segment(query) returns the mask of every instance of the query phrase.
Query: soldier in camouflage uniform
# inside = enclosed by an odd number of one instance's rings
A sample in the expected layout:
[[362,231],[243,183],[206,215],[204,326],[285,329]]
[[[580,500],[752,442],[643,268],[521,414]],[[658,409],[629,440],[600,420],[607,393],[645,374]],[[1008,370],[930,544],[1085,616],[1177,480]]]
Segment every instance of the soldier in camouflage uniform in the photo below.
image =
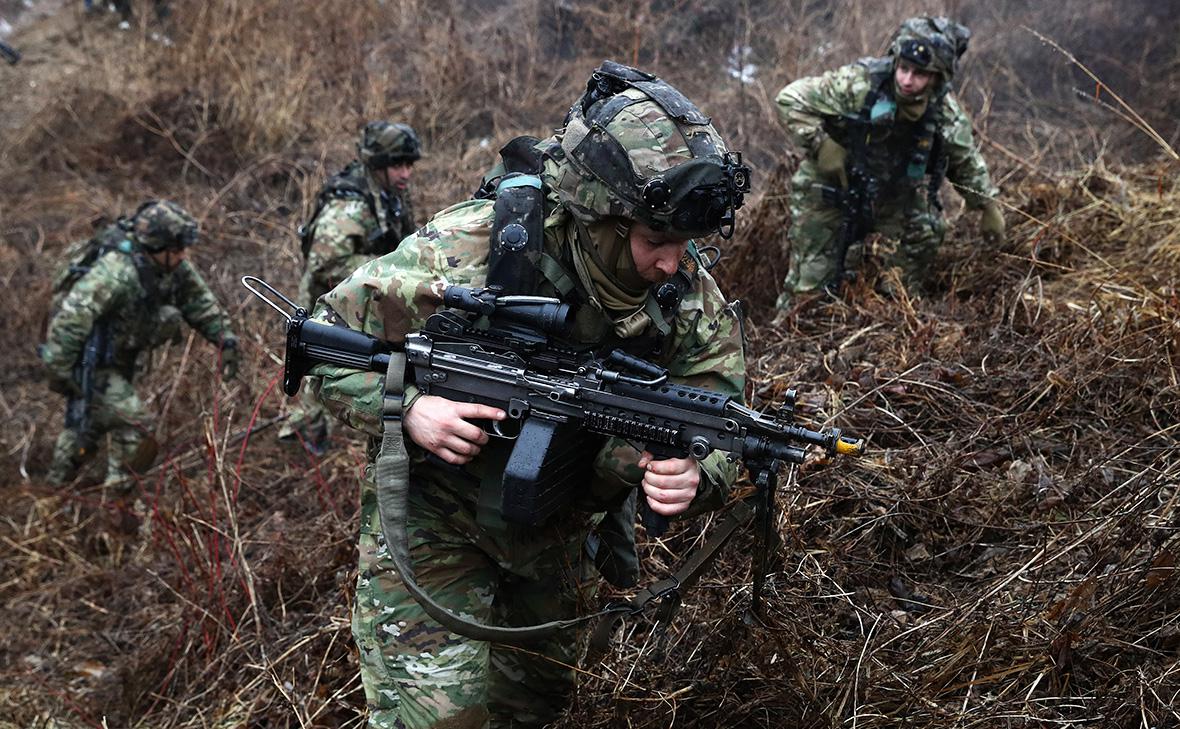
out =
[[180,335],[180,321],[185,321],[218,348],[223,377],[236,377],[238,365],[238,340],[230,328],[228,316],[193,265],[187,261],[187,248],[197,241],[197,224],[187,212],[170,201],[151,201],[142,205],[133,218],[121,220],[84,245],[90,249],[86,267],[68,266],[55,281],[54,313],[40,354],[48,372],[51,389],[73,398],[81,394],[73,373],[90,333],[97,327],[104,328],[108,344],[100,355],[90,410],[91,432],[84,433],[68,427],[57,438],[48,480],[59,485],[71,479],[81,464],[80,459],[103,434],[110,434],[106,482],[126,491],[134,486],[128,462],[135,462],[142,443],[152,430],[151,421],[132,385],[141,355]]
[[[317,198],[317,206],[308,224],[300,230],[305,260],[305,267],[300,286],[300,298],[310,312],[319,297],[330,290],[365,262],[393,251],[401,241],[416,230],[409,186],[413,164],[421,157],[419,137],[408,124],[373,121],[364,126],[358,146],[358,159],[327,181]],[[310,393],[304,391],[279,433],[281,439],[300,439],[305,447],[317,454],[323,454],[328,434],[328,423],[323,409]]]
[[[731,231],[735,212],[748,188],[748,173],[705,116],[662,80],[640,88],[616,80],[655,78],[608,61],[570,113],[563,131],[544,141],[532,140],[544,166],[539,175],[545,195],[543,282],[536,294],[561,298],[576,307],[575,341],[592,346],[621,347],[667,366],[673,379],[742,398],[745,368],[740,313],[727,302],[701,263],[690,238]],[[596,583],[584,545],[603,513],[634,496],[638,487],[653,513],[682,517],[722,505],[736,472],[720,453],[698,463],[689,459],[656,460],[621,441],[606,441],[577,491],[582,503],[535,528],[516,527],[479,503],[483,487],[500,480],[511,445],[489,437],[470,420],[505,418],[499,409],[422,394],[408,383],[403,426],[411,453],[407,530],[419,585],[454,613],[496,624],[521,625],[574,616],[593,597]],[[575,685],[576,634],[566,632],[530,645],[528,652],[451,633],[428,616],[401,584],[381,535],[372,462],[361,485],[360,567],[353,621],[372,727],[541,726],[554,720],[568,704]],[[480,286],[486,281],[493,201],[476,199],[442,210],[394,253],[366,264],[320,300],[317,318],[397,342],[441,308],[444,285]],[[381,434],[382,375],[320,366],[312,383],[331,412],[374,439]],[[684,275],[683,296],[663,305],[654,302],[654,285]]]
[[[789,268],[778,307],[788,309],[792,296],[835,284],[841,212],[821,192],[824,186],[848,188],[848,170],[856,155],[863,155],[863,167],[877,181],[878,191],[873,206],[874,230],[899,242],[887,265],[898,267],[906,285],[923,284],[946,227],[937,198],[937,188],[945,175],[964,198],[968,208],[982,210],[981,230],[989,241],[1002,241],[1005,225],[986,164],[974,142],[970,120],[950,91],[959,56],[965,51],[970,31],[944,18],[917,17],[903,21],[886,58],[867,58],[819,76],[800,79],[786,86],[776,97],[779,114],[791,138],[807,155],[792,180]],[[857,245],[848,256],[850,268],[860,251]]]

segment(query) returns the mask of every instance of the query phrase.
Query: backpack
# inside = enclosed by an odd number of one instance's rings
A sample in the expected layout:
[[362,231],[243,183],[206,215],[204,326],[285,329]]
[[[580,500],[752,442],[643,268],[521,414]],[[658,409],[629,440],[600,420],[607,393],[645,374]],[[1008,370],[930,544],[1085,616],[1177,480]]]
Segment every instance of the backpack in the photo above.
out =
[[62,263],[53,275],[51,292],[53,301],[51,315],[56,312],[62,302],[77,282],[89,272],[104,254],[114,250],[130,256],[135,252],[130,237],[131,221],[121,216],[115,223],[108,224],[90,238],[75,242],[65,249]]
[[317,196],[315,207],[307,222],[299,227],[297,231],[300,238],[302,256],[305,261],[308,259],[313,242],[314,224],[325,206],[331,201],[341,199],[360,199],[365,201],[375,219],[380,219],[377,210],[377,202],[371,193],[366,179],[364,165],[357,161],[353,161],[340,172],[330,177],[325,182]]

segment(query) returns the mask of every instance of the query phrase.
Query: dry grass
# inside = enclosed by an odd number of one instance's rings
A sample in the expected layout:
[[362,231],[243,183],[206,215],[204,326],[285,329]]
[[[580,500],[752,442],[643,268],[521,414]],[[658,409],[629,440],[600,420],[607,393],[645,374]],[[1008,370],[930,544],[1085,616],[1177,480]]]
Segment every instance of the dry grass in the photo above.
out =
[[[969,219],[959,219],[940,266],[941,294],[886,301],[873,292],[874,269],[843,303],[812,302],[779,332],[764,324],[785,269],[786,192],[794,162],[773,114],[772,96],[786,81],[880,49],[896,19],[921,9],[916,2],[774,3],[684,3],[398,2],[309,3],[216,1],[177,5],[172,48],[150,41],[151,23],[124,35],[69,8],[16,34],[26,62],[0,74],[11,109],[0,122],[0,277],[3,293],[0,447],[9,483],[1,512],[0,727],[187,727],[363,725],[347,609],[354,578],[354,480],[364,449],[343,435],[323,463],[277,446],[267,429],[241,438],[250,425],[272,423],[285,406],[273,390],[277,327],[235,284],[247,271],[294,289],[299,261],[294,235],[321,178],[349,159],[356,128],[372,117],[404,118],[424,134],[427,154],[416,170],[418,210],[426,213],[466,196],[507,137],[551,129],[600,59],[634,60],[663,74],[701,103],[756,166],[758,191],[719,270],[724,286],[751,311],[752,396],[763,406],[798,385],[807,419],[870,436],[874,452],[860,463],[808,467],[780,496],[784,552],[772,580],[765,623],[746,626],[751,535],[741,537],[687,600],[657,661],[646,623],[632,623],[616,654],[586,678],[565,726],[1063,726],[1177,726],[1176,520],[1180,241],[1177,166],[1159,161],[1160,143],[1074,91],[1094,92],[1093,81],[1021,25],[1068,47],[1173,147],[1177,133],[1175,18],[1161,17],[1145,32],[1149,3],[1095,2],[1065,14],[1009,0],[983,7],[942,4],[977,33],[961,83],[1005,192],[1013,234],[1003,251],[984,250]],[[161,352],[140,385],[167,455],[142,484],[139,502],[110,501],[86,474],[74,488],[54,492],[41,483],[62,403],[44,392],[30,344],[39,338],[54,255],[103,216],[131,209],[147,196],[173,197],[198,214],[207,238],[195,258],[238,321],[248,359],[238,383],[220,383],[201,340]],[[644,549],[652,576],[674,564],[696,535],[696,524]],[[733,48],[759,71],[747,85],[725,71]]]

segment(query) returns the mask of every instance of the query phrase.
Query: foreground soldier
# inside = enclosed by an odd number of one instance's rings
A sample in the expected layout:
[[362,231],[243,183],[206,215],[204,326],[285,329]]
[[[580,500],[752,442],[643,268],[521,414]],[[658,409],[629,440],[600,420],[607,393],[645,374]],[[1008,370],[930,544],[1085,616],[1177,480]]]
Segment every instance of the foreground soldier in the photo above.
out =
[[[742,398],[745,367],[739,316],[701,265],[690,238],[732,231],[734,210],[741,205],[748,173],[705,117],[673,87],[633,69],[607,62],[596,73],[558,135],[516,152],[541,152],[535,177],[502,176],[498,187],[539,182],[544,195],[544,255],[536,264],[544,281],[533,293],[560,298],[576,307],[575,340],[592,348],[620,347],[668,367],[674,379]],[[595,583],[583,545],[602,512],[614,510],[641,486],[649,509],[664,516],[682,516],[721,505],[736,473],[719,452],[699,463],[690,459],[655,460],[620,441],[608,441],[599,452],[592,473],[579,474],[580,507],[563,511],[535,529],[513,526],[486,505],[503,472],[511,445],[489,436],[471,421],[504,419],[501,409],[419,394],[409,381],[401,426],[412,443],[406,525],[419,585],[452,612],[489,623],[519,625],[572,617],[593,597]],[[360,571],[353,622],[372,727],[541,726],[554,720],[567,706],[575,684],[577,634],[564,632],[520,650],[456,635],[431,619],[403,588],[380,536],[372,462],[361,487]],[[496,235],[492,200],[473,200],[444,209],[394,253],[365,265],[321,300],[317,317],[336,325],[352,327],[397,342],[441,307],[444,285],[481,286],[488,275],[489,239]],[[383,382],[379,375],[321,366],[313,383],[332,412],[375,438],[380,436]],[[655,284],[681,281],[680,295],[655,299]]]
[[[414,130],[406,124],[375,121],[364,126],[357,148],[359,156],[342,171],[328,179],[318,195],[315,209],[308,223],[300,231],[305,267],[300,286],[300,299],[310,311],[319,297],[331,289],[367,261],[394,251],[400,242],[416,230],[409,187],[413,164],[420,158],[420,142]],[[325,413],[310,391],[305,390],[280,431],[281,439],[299,438],[305,447],[317,454],[322,454],[327,443],[328,425]]]
[[[906,285],[923,284],[946,229],[937,192],[945,175],[953,183],[970,209],[982,209],[980,229],[991,242],[1003,240],[1005,225],[985,162],[974,144],[970,120],[950,91],[959,56],[966,50],[969,30],[943,18],[918,17],[903,21],[886,57],[865,59],[820,76],[797,80],[780,91],[775,103],[791,138],[807,155],[792,180],[789,269],[777,307],[787,309],[794,295],[826,287],[837,288],[846,245],[859,243],[872,230],[899,240],[898,249],[886,264],[899,267]],[[841,241],[850,213],[832,198],[854,200],[857,192],[868,223],[857,240]]]
[[[196,269],[187,260],[187,248],[196,242],[198,232],[195,220],[174,202],[148,201],[130,220],[121,219],[91,240],[71,249],[73,256],[54,282],[54,312],[41,355],[48,371],[51,389],[69,397],[72,416],[57,440],[48,479],[54,485],[69,481],[103,434],[110,433],[106,483],[126,491],[134,487],[131,463],[141,470],[151,464],[140,448],[151,431],[151,423],[132,385],[141,355],[178,336],[182,319],[220,349],[219,358],[224,377],[236,377],[238,366],[237,338],[230,329],[228,317]],[[92,363],[93,372],[82,372],[84,359]]]

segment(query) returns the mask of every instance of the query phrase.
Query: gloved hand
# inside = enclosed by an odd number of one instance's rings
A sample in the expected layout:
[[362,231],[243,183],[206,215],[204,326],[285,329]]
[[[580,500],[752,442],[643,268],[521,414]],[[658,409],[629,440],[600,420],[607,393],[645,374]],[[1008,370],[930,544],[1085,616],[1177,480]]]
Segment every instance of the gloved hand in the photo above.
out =
[[221,372],[223,379],[230,380],[235,379],[238,373],[239,368],[240,356],[237,337],[228,336],[223,339],[220,355],[221,359]]
[[979,227],[985,241],[991,245],[998,245],[1004,243],[1006,227],[1000,206],[996,201],[989,201],[982,209],[982,214]]
[[846,189],[848,185],[847,173],[846,169],[847,151],[830,137],[825,137],[821,143],[817,153],[816,164],[817,170],[822,177],[832,181],[839,181],[840,187]]
[[158,345],[169,343],[177,345],[183,341],[183,332],[182,328],[183,316],[177,307],[169,305],[164,305],[159,308],[156,317],[156,326],[154,336],[154,343]]

